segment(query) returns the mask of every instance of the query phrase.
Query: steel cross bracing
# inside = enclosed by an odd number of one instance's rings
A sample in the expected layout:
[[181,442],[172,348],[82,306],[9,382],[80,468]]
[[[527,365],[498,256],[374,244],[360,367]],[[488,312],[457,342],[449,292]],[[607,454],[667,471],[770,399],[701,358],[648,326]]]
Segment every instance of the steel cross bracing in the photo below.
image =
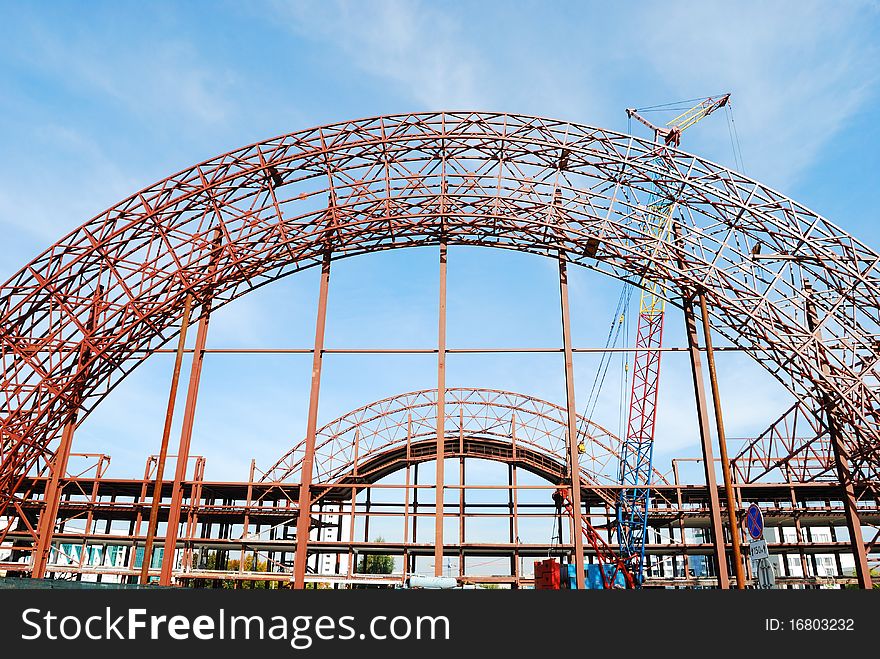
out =
[[664,312],[640,312],[636,340],[637,351],[634,356],[631,394],[625,439],[622,443],[617,482],[628,487],[619,491],[616,504],[618,543],[621,555],[631,562],[631,567],[636,583],[641,584],[644,565],[644,545],[647,528],[653,455],[653,444],[661,353],[655,348],[660,347]]
[[745,442],[737,454],[730,462],[739,481],[749,483],[767,480],[770,475],[802,481],[819,480],[834,480],[834,459],[826,425],[822,420],[804,408],[802,402],[796,402],[758,436]]
[[[187,294],[192,296],[194,323],[209,298],[215,309],[272,280],[319,264],[332,237],[333,258],[439,242],[441,206],[447,244],[491,246],[562,258],[627,281],[666,281],[665,297],[678,304],[678,295],[704,290],[714,330],[757,360],[813,412],[829,401],[858,478],[879,475],[878,366],[880,355],[880,259],[877,252],[800,204],[745,176],[685,152],[669,149],[658,164],[653,142],[613,131],[549,119],[489,112],[430,112],[370,118],[304,130],[250,145],[186,169],[135,194],[80,226],[25,266],[0,288],[0,357],[3,386],[0,402],[0,510],[15,499],[27,474],[43,472],[58,443],[64,421],[78,408],[78,424],[134,368],[177,335]],[[643,208],[654,189],[676,200],[675,241],[664,241],[644,227]],[[819,330],[809,330],[805,310],[804,282],[811,282]],[[97,286],[103,286],[101,313],[92,327],[87,322]],[[75,368],[86,347],[89,363]]]

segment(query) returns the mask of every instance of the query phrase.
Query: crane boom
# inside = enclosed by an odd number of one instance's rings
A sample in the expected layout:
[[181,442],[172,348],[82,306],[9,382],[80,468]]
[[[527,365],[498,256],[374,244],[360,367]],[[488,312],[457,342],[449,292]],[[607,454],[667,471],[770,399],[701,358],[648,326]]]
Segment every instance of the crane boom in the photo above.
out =
[[[616,509],[620,556],[625,557],[637,586],[641,586],[644,576],[645,535],[647,530],[657,398],[660,372],[660,363],[665,300],[663,283],[651,280],[643,280],[641,294],[633,369],[633,376],[626,430],[620,454],[618,481],[623,486],[619,491]],[[727,104],[730,94],[715,98],[709,97],[675,117],[663,127],[656,126],[643,117],[634,109],[627,109],[627,114],[655,132],[655,141],[660,142],[655,160],[660,165],[667,147],[679,145],[682,132]],[[661,193],[654,182],[646,207],[644,221],[647,231],[660,243],[667,242],[676,203]]]

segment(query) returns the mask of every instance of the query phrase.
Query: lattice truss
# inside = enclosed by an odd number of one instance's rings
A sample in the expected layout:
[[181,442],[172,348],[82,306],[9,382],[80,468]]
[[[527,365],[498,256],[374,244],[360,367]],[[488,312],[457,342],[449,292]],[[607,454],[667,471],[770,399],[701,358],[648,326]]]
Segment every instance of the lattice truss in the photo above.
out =
[[[451,388],[446,390],[444,427],[447,440],[490,439],[518,447],[522,460],[545,473],[553,473],[560,478],[565,477],[567,458],[567,413],[564,407],[526,395],[489,389]],[[437,442],[437,389],[402,394],[381,400],[352,411],[327,424],[317,431],[313,475],[314,483],[329,484],[353,473],[355,463],[366,463],[379,454],[391,454],[422,442]],[[578,456],[582,482],[589,486],[614,485],[613,472],[619,459],[621,440],[606,429],[584,418],[578,417],[584,451]],[[259,477],[261,482],[300,482],[305,443],[303,439]],[[653,479],[660,483],[669,482],[656,470]],[[614,493],[604,493],[613,504]]]
[[[817,417],[823,395],[827,397],[859,476],[879,476],[878,373],[880,318],[880,272],[877,253],[827,220],[760,183],[691,154],[667,148],[659,155],[650,141],[594,127],[534,117],[480,112],[438,112],[371,118],[305,130],[251,145],[186,169],[127,198],[70,233],[14,275],[0,290],[3,390],[0,413],[0,508],[5,506],[25,474],[42,468],[72,411],[79,410],[80,421],[134,368],[178,333],[185,295],[194,295],[197,315],[211,297],[215,308],[275,279],[316,265],[327,248],[338,258],[386,249],[436,244],[444,231],[450,244],[490,246],[556,256],[630,282],[665,281],[664,294],[672,304],[705,288],[713,329],[747,352],[787,386],[810,413]],[[676,202],[670,234],[654,235],[644,222],[650,190]],[[812,333],[805,318],[806,282],[812,286],[819,327]]]

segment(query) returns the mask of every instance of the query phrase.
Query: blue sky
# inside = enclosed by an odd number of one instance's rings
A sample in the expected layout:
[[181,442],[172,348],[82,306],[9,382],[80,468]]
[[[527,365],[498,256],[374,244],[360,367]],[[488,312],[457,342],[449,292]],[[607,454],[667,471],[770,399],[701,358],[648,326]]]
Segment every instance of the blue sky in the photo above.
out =
[[[528,2],[112,2],[0,2],[0,278],[5,279],[60,236],[125,196],[188,165],[262,138],[348,118],[418,110],[470,108],[530,113],[627,130],[624,109],[730,91],[746,172],[816,210],[877,248],[880,244],[874,195],[880,187],[877,68],[880,7],[877,2],[764,2],[550,3]],[[192,451],[208,457],[208,478],[244,478],[250,457],[265,467],[303,435],[311,357],[208,356]],[[450,347],[499,345],[557,346],[560,342],[555,264],[537,257],[471,249],[450,250]],[[351,259],[334,265],[327,340],[328,347],[407,345],[429,347],[436,337],[436,250],[421,249]],[[137,371],[81,426],[74,450],[104,451],[113,455],[113,475],[139,476],[146,456],[158,447],[172,360],[156,355]],[[317,279],[310,271],[284,280],[219,311],[211,324],[210,346],[308,346],[312,340]],[[434,363],[429,356],[333,356],[327,357],[320,422],[388,394],[435,386]],[[506,388],[562,402],[561,359],[556,356],[450,357],[448,385]],[[748,360],[727,354],[718,357],[730,435],[743,436],[759,431],[790,403],[785,391]],[[673,455],[697,453],[689,368],[684,355],[664,356],[657,452],[661,465]],[[620,285],[591,272],[577,271],[571,289],[576,346],[602,345]],[[733,166],[726,114],[718,114],[686,134],[683,148]],[[620,374],[615,360],[595,420],[618,431]],[[598,359],[580,355],[575,365],[580,408],[586,400]],[[681,315],[673,309],[667,321],[666,344],[683,345]]]

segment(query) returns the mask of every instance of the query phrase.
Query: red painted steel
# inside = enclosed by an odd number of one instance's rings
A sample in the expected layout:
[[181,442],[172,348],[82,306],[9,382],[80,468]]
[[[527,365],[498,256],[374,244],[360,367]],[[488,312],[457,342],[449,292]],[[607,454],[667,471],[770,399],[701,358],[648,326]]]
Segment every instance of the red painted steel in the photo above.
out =
[[[74,431],[77,421],[79,401],[82,397],[81,391],[88,374],[91,346],[84,338],[80,344],[75,373],[79,386],[74,393],[74,406],[65,422],[60,445],[52,459],[48,464],[50,476],[44,495],[44,507],[40,515],[37,542],[33,553],[32,574],[36,579],[44,577],[50,556],[59,503],[67,472]],[[104,293],[103,286],[97,285],[91,300],[88,319],[84,332],[85,336],[96,326]]]
[[[591,523],[588,516],[583,514],[576,514],[574,505],[568,489],[560,488],[554,494],[554,498],[567,515],[576,521],[580,527],[583,539],[591,545],[595,553],[605,589],[613,588],[618,573],[623,574],[628,589],[635,588],[635,583],[632,575],[627,566],[628,557],[619,556],[611,546],[602,537],[599,532]],[[580,578],[578,582],[578,589],[584,589],[584,579]],[[605,572],[605,565],[612,567],[611,574]],[[581,565],[581,572],[583,578],[583,565]]]
[[324,256],[320,281],[310,393],[307,423],[307,432],[303,453],[298,504],[296,547],[296,554],[294,566],[294,588],[304,589],[309,538],[312,522],[312,497],[311,486],[313,475],[318,408],[322,369],[331,258],[331,253],[328,248]]
[[721,399],[718,383],[709,318],[704,295],[700,292],[699,299],[705,349],[713,402],[713,407],[725,493],[726,504],[733,556],[733,563],[738,589],[745,589],[746,584],[742,561],[739,534],[739,526],[737,522],[737,509],[728,454]]
[[436,421],[436,459],[435,482],[435,530],[434,553],[434,576],[443,576],[444,498],[445,494],[444,455],[446,432],[446,413],[445,409],[446,393],[446,325],[447,257],[447,242],[444,234],[440,241],[439,266],[438,334],[438,354],[437,371],[438,385],[436,401],[437,406]]
[[628,417],[627,436],[635,439],[640,443],[653,441],[660,370],[661,352],[655,349],[660,347],[662,340],[663,313],[657,314],[639,314],[630,398],[631,404]]
[[[576,468],[579,460],[577,414],[576,408],[569,300],[568,291],[568,278],[565,260],[559,256],[559,276],[565,375],[567,432],[569,479],[571,487],[571,507],[579,516],[582,510],[581,501],[581,491],[580,470]],[[576,568],[576,582],[578,589],[584,589],[584,570],[583,539],[576,529],[572,532],[574,549],[573,561]]]
[[[221,305],[274,278],[319,263],[327,236],[337,236],[336,257],[396,247],[438,243],[441,197],[445,205],[443,222],[450,244],[482,244],[546,254],[562,246],[566,259],[623,278],[633,275],[667,282],[671,291],[706,287],[715,330],[742,347],[776,376],[810,409],[820,409],[822,391],[837,401],[834,408],[855,472],[876,477],[880,460],[880,393],[876,372],[880,350],[880,259],[876,252],[809,210],[754,181],[689,154],[668,149],[659,165],[652,142],[583,125],[509,114],[454,112],[377,117],[306,130],[252,145],[188,169],[130,197],[71,233],[10,279],[0,293],[5,405],[0,427],[4,445],[0,466],[0,508],[5,508],[26,473],[44,464],[61,429],[74,385],[73,369],[90,291],[101,274],[107,281],[107,314],[86,339],[95,345],[89,379],[83,384],[82,419],[122,377],[177,333],[185,294],[202,295],[212,227],[222,226],[223,250],[215,297]],[[645,201],[649,186],[676,197],[681,242],[670,264],[670,246],[645,233],[638,219],[638,204]],[[805,326],[801,281],[814,282],[828,363],[827,375],[815,361],[816,338]],[[335,194],[333,222],[327,225],[326,198]],[[588,241],[599,241],[594,257],[584,255]],[[554,208],[552,224],[547,219],[547,207]],[[445,150],[423,148],[443,142]]]
[[[32,499],[24,485],[69,453],[75,427],[126,375],[180,332],[186,296],[217,308],[270,281],[324,262],[332,243],[334,259],[381,250],[439,243],[500,247],[554,257],[623,279],[664,282],[672,304],[689,291],[704,290],[713,330],[762,364],[796,396],[798,414],[822,418],[828,432],[782,441],[778,427],[749,445],[732,463],[752,477],[808,463],[810,478],[839,478],[844,460],[847,482],[877,481],[880,471],[880,255],[817,214],[757,182],[698,157],[667,147],[659,158],[653,142],[589,126],[521,115],[480,112],[436,112],[369,118],[305,130],[251,145],[189,168],[135,194],[71,232],[22,269],[0,288],[0,337],[3,395],[0,423],[0,516]],[[653,193],[674,199],[678,212],[671,220],[674,243],[644,230],[644,207]],[[90,322],[93,293],[103,287],[100,313]],[[48,550],[51,532],[37,534],[43,543],[36,559]],[[42,524],[55,524],[49,509]],[[803,312],[809,300],[813,321]]]
[[687,340],[690,348],[690,359],[699,433],[701,443],[705,481],[707,487],[710,516],[710,525],[713,543],[713,551],[720,589],[729,589],[728,568],[726,554],[726,546],[721,518],[721,509],[715,470],[715,462],[709,420],[709,413],[706,399],[704,379],[700,354],[698,334],[692,299],[686,299],[683,306]]
[[144,546],[144,559],[142,563],[140,578],[140,583],[145,584],[149,582],[149,573],[152,560],[147,558],[153,556],[153,545],[158,522],[158,509],[162,497],[163,479],[170,435],[180,376],[187,333],[189,324],[192,300],[189,295],[184,302],[184,311],[172,375],[169,396],[159,454],[157,460],[156,472],[151,504],[147,535]]

